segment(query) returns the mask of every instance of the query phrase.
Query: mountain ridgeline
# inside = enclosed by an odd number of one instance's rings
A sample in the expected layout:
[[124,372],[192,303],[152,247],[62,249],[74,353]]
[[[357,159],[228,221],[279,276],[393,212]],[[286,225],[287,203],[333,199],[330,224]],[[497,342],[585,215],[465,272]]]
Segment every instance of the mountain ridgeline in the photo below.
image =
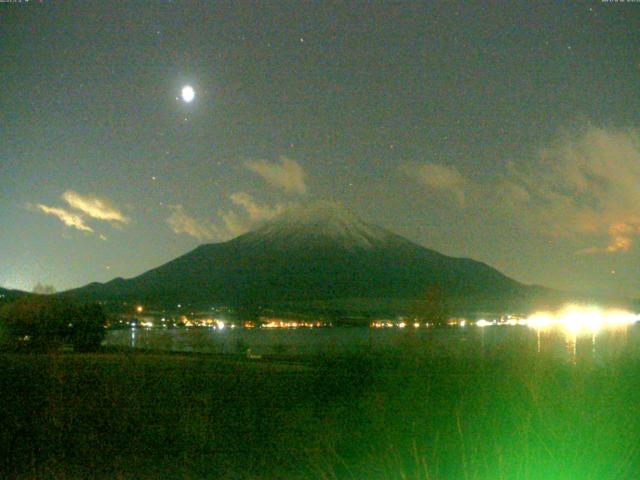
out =
[[93,300],[138,302],[165,306],[186,303],[198,305],[222,305],[251,308],[283,308],[302,311],[329,309],[351,312],[371,311],[389,313],[407,313],[426,300],[446,304],[450,311],[488,310],[497,311],[523,307],[551,291],[538,287],[528,287],[504,275],[484,263],[464,258],[453,258],[423,247],[377,226],[366,223],[340,207],[330,203],[322,203],[287,211],[257,229],[226,242],[201,245],[192,251],[163,265],[130,279],[119,278],[103,284],[95,283],[64,293]]
[[0,305],[3,303],[8,303],[13,301],[24,296],[29,295],[28,293],[19,290],[15,290],[0,288]]

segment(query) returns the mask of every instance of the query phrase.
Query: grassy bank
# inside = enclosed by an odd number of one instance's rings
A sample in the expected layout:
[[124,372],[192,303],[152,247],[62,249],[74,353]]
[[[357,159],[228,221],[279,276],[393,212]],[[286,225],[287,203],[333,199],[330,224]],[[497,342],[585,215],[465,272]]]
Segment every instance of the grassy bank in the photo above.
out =
[[562,364],[542,356],[528,356],[515,351],[502,351],[481,358],[430,356],[409,345],[402,353],[307,359],[304,363],[247,360],[201,355],[126,354],[0,355],[0,397],[2,420],[0,467],[6,478],[281,478],[356,479],[371,478],[470,479],[631,479],[640,469],[640,365],[622,357],[603,363]]

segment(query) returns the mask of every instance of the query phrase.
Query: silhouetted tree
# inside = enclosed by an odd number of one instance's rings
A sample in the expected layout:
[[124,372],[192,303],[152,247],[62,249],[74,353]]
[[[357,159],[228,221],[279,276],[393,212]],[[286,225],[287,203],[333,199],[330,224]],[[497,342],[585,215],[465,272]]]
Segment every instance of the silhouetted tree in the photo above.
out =
[[14,348],[43,351],[53,350],[66,343],[71,343],[77,351],[95,350],[99,347],[105,333],[106,316],[99,305],[78,305],[68,300],[53,297],[33,296],[21,298],[0,308],[0,331],[2,335],[2,342],[6,345]]
[[98,350],[105,335],[105,326],[107,319],[103,309],[97,304],[87,304],[79,307],[76,319],[72,324],[71,331],[71,340],[74,346],[74,350],[82,352],[93,351]]

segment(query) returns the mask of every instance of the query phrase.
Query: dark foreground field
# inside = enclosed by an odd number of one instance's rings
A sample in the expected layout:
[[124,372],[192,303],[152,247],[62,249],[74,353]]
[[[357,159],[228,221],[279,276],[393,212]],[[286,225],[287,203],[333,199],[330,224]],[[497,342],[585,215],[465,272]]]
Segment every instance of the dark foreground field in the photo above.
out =
[[474,359],[419,354],[410,344],[404,352],[373,357],[365,355],[283,362],[200,356],[139,353],[32,355],[0,355],[0,467],[3,478],[46,479],[120,478],[124,479],[293,478],[342,479],[634,479],[640,475],[640,365],[620,358],[601,363],[560,364],[540,356],[525,356],[516,352],[502,352]]

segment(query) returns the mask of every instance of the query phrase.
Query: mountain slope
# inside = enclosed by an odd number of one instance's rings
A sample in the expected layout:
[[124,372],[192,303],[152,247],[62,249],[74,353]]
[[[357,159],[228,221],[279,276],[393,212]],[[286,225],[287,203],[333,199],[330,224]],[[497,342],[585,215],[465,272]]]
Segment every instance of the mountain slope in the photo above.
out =
[[203,245],[176,259],[131,279],[116,279],[104,284],[94,283],[67,293],[72,295],[105,300],[120,300],[161,303],[197,303],[258,306],[270,306],[300,302],[328,302],[355,298],[364,299],[410,299],[421,298],[435,291],[455,302],[469,301],[492,306],[523,296],[528,288],[483,263],[468,259],[449,257],[421,246],[381,228],[364,222],[334,204],[324,203],[291,210],[259,228],[227,242]]
[[6,302],[10,302],[15,300],[21,297],[31,295],[30,293],[18,290],[5,289],[0,287],[0,304]]

